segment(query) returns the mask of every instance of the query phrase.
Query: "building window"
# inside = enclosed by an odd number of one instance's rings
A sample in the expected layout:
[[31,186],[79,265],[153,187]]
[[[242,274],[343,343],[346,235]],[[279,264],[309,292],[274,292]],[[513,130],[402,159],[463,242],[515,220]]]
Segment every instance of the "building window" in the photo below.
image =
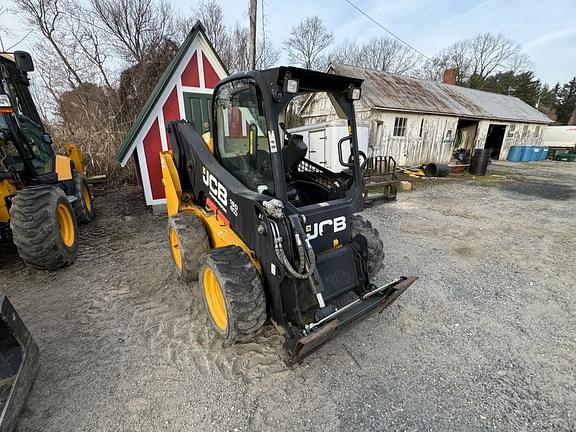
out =
[[395,120],[393,132],[393,136],[396,137],[403,137],[407,134],[406,133],[407,118],[401,117],[396,117]]
[[419,133],[419,137],[422,137],[423,136],[424,122],[424,118],[422,118],[421,121]]
[[535,127],[534,134],[534,138],[538,138],[540,133],[540,127],[539,125]]

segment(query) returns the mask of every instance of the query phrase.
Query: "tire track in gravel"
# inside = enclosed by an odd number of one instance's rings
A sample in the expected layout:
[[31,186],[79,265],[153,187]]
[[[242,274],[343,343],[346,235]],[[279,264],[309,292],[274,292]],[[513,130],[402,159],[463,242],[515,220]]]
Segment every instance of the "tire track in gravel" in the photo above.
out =
[[[202,303],[198,296],[192,294],[198,288],[194,285],[190,287],[177,279],[172,267],[166,242],[164,237],[166,216],[154,216],[144,209],[139,198],[135,203],[131,197],[121,201],[111,200],[104,203],[97,218],[81,232],[81,246],[77,264],[89,269],[84,272],[86,277],[94,280],[94,289],[87,293],[90,297],[90,306],[86,309],[91,322],[98,326],[104,338],[111,337],[134,339],[132,343],[142,345],[150,352],[165,359],[170,364],[177,367],[189,367],[190,363],[203,372],[216,371],[228,379],[240,378],[247,382],[286,371],[282,343],[283,339],[269,323],[250,341],[225,348],[220,339],[211,329]],[[109,325],[120,321],[123,325],[122,333]]]

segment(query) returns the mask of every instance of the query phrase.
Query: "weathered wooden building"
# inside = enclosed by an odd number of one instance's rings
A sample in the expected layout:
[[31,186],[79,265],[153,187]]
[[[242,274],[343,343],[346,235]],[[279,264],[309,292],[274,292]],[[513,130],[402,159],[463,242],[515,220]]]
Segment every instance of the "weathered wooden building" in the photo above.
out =
[[[361,98],[355,105],[358,120],[369,123],[369,156],[385,155],[394,157],[400,165],[413,165],[430,162],[447,163],[455,149],[464,148],[471,151],[476,148],[491,148],[492,158],[505,160],[512,145],[539,145],[542,141],[543,127],[552,122],[548,117],[518,98],[499,94],[466,88],[446,83],[425,80],[340,64],[331,64],[328,72],[364,79]],[[338,117],[325,94],[317,94],[306,100],[299,111],[306,125],[330,121]]]

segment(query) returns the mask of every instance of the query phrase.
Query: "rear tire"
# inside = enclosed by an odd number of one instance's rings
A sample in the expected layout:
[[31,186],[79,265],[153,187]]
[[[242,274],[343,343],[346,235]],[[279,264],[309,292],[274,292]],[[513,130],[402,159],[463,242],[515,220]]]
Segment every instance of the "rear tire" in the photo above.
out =
[[60,188],[53,186],[27,188],[18,192],[12,201],[10,224],[14,243],[20,256],[26,264],[37,269],[54,270],[72,264],[76,258],[78,246],[78,230],[75,214],[65,194]]
[[77,222],[83,224],[88,223],[94,219],[96,213],[92,196],[85,177],[80,174],[74,174],[75,194],[77,199],[74,201],[73,206],[76,216]]
[[367,262],[369,277],[371,278],[376,276],[379,271],[383,269],[384,251],[383,253],[384,245],[377,230],[372,226],[371,222],[358,215],[353,215],[351,219],[351,226],[352,238],[359,234],[366,238],[368,246],[368,264]]
[[227,346],[236,342],[248,339],[258,332],[267,319],[266,299],[262,282],[255,267],[245,252],[239,246],[229,246],[211,250],[204,255],[199,269],[199,283],[200,293],[214,329],[222,338]]
[[207,233],[203,223],[199,217],[189,212],[182,212],[168,218],[168,236],[171,249],[171,255],[178,275],[182,280],[190,282],[198,280],[198,274],[200,262],[203,253],[209,250],[210,246]]

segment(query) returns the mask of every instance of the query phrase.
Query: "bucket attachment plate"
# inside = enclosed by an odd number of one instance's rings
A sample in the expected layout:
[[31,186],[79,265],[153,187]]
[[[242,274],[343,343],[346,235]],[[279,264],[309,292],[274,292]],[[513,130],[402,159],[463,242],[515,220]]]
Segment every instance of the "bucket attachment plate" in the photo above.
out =
[[289,363],[293,364],[298,362],[306,356],[317,350],[321,345],[331,339],[337,331],[357,320],[366,316],[372,312],[381,311],[395,302],[402,293],[416,281],[419,277],[413,276],[411,277],[402,277],[395,281],[373,290],[365,294],[352,302],[337,310],[332,314],[315,323],[307,324],[307,331],[296,335],[286,341],[285,346],[290,355]]
[[8,432],[12,430],[36,376],[39,362],[39,350],[27,329],[19,317],[12,305],[5,296],[0,295],[0,432]]

